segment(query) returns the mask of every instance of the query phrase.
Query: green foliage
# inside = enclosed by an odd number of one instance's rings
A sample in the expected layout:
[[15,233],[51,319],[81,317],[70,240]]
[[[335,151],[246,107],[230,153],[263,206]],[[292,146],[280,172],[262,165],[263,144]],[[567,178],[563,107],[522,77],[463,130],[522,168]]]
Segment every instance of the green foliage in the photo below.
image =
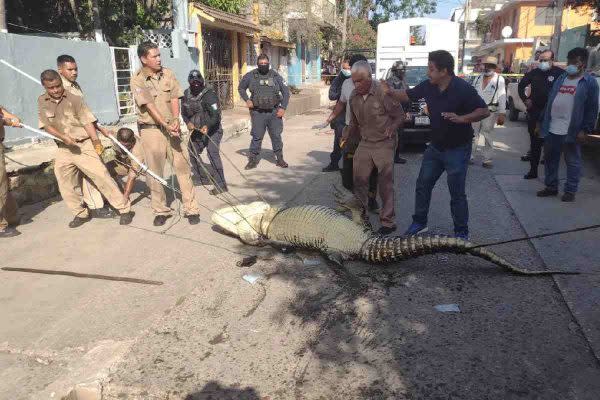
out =
[[171,0],[156,0],[152,6],[148,7],[144,1],[119,0],[99,0],[101,25],[104,33],[108,41],[118,46],[126,46],[137,42],[142,36],[142,31],[148,29],[155,29],[160,27],[164,16],[168,14],[171,8]]
[[435,13],[437,6],[437,0],[376,0],[372,1],[368,0],[355,0],[361,3],[359,16],[365,19],[369,18],[371,26],[376,29],[378,24],[399,18],[404,18],[424,16],[428,14]]
[[214,8],[227,12],[231,13],[238,14],[247,6],[248,0],[200,0],[194,2],[201,3]]
[[483,36],[490,31],[491,24],[492,20],[490,15],[485,15],[480,13],[475,21],[476,32],[480,35]]
[[[8,22],[26,26],[31,29],[9,27],[12,32],[32,32],[36,29],[49,32],[79,32],[82,37],[89,38],[93,36],[93,26],[91,6],[92,2],[88,0],[58,1],[54,0],[16,0],[7,2]],[[134,43],[142,37],[142,30],[159,28],[170,13],[172,0],[97,0],[100,12],[101,27],[110,45],[126,46]],[[71,2],[75,7],[71,7]]]
[[347,49],[359,49],[376,48],[376,31],[372,28],[371,24],[363,19],[353,17],[349,21],[349,29],[347,41]]

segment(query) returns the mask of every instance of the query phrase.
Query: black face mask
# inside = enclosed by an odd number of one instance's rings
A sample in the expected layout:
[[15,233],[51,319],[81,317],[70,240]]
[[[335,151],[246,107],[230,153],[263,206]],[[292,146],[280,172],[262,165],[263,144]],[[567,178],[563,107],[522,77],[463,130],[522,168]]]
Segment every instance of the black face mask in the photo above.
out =
[[404,75],[404,72],[400,70],[395,70],[394,73],[394,75],[400,79],[403,79]]
[[190,89],[192,94],[195,95],[199,94],[204,88],[204,82],[194,81],[190,83]]
[[267,74],[269,72],[270,66],[271,65],[268,64],[264,65],[258,65],[258,70],[260,74]]

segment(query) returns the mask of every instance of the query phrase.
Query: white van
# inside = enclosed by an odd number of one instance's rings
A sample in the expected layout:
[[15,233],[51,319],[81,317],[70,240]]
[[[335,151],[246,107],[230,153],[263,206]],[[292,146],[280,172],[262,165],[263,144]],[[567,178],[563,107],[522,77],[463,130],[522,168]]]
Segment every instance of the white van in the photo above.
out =
[[402,60],[406,65],[414,67],[427,66],[429,52],[436,50],[445,50],[451,53],[455,60],[455,73],[457,73],[459,42],[459,23],[448,20],[432,18],[408,18],[379,24],[377,28],[377,38],[376,75],[377,79],[384,79],[387,72],[395,61]]

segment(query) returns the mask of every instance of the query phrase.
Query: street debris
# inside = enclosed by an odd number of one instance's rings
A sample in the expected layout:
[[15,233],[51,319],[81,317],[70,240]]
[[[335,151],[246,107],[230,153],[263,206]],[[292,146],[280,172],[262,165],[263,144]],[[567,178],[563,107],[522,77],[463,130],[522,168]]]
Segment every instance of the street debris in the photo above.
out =
[[253,265],[257,262],[257,256],[255,255],[251,256],[245,257],[244,258],[236,263],[236,266],[239,267],[249,267]]
[[308,266],[316,266],[321,264],[321,261],[318,259],[305,258],[301,261],[303,261],[303,265]]
[[438,304],[440,305],[435,305],[434,308],[439,312],[444,312],[442,313],[451,312],[460,312],[460,309],[458,304]]
[[256,283],[258,280],[264,278],[264,277],[262,274],[258,273],[253,273],[244,275],[243,276],[242,278],[249,283],[252,284]]

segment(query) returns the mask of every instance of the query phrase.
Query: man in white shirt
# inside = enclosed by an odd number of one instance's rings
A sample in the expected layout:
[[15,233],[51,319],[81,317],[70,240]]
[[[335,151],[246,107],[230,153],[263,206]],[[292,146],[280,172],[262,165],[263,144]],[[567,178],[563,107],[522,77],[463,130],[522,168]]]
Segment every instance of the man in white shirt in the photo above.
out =
[[479,95],[487,105],[491,115],[479,122],[473,123],[474,135],[473,148],[471,156],[471,161],[473,161],[477,153],[479,141],[482,135],[484,139],[483,158],[482,166],[486,168],[492,168],[493,145],[492,134],[495,124],[503,125],[505,121],[506,107],[506,87],[504,78],[496,72],[498,61],[496,57],[488,56],[483,61],[484,70],[481,75],[474,80],[473,85]]

